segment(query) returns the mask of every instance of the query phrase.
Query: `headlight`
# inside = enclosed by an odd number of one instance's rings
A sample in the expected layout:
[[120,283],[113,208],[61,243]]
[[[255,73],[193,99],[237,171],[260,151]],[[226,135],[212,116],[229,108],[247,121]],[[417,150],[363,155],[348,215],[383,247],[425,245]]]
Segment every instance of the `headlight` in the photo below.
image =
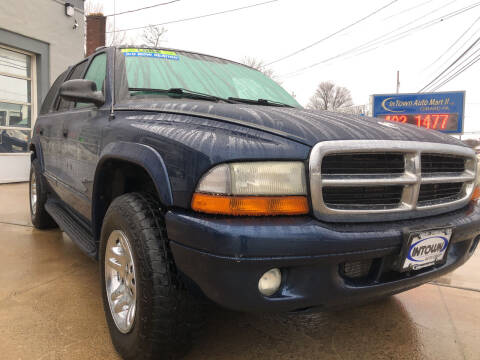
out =
[[204,175],[199,182],[192,200],[192,210],[216,214],[241,215],[295,215],[308,213],[308,206],[304,164],[300,162],[282,162],[270,161],[266,162],[232,163],[219,165],[213,168]]
[[478,157],[477,159],[476,174],[475,185],[474,189],[472,193],[471,201],[478,202],[476,201],[480,200],[480,160]]
[[477,155],[476,170],[476,184],[479,185],[480,183],[480,154],[478,157]]

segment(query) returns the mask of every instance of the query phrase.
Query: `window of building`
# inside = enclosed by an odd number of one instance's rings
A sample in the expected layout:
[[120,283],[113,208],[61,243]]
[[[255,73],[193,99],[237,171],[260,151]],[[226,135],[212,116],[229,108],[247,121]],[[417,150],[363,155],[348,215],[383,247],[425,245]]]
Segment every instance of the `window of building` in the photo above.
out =
[[32,129],[36,103],[35,62],[35,55],[20,51],[4,47],[0,47],[0,153],[23,152],[27,152]]

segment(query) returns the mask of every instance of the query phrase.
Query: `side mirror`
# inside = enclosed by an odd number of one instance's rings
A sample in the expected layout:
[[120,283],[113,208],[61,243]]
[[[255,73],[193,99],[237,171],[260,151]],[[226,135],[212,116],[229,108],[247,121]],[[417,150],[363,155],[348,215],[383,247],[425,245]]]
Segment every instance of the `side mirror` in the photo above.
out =
[[60,86],[59,93],[60,97],[66,100],[71,101],[85,103],[92,103],[96,106],[99,107],[105,103],[105,99],[103,93],[97,90],[96,84],[94,81],[82,79],[73,79],[65,82]]

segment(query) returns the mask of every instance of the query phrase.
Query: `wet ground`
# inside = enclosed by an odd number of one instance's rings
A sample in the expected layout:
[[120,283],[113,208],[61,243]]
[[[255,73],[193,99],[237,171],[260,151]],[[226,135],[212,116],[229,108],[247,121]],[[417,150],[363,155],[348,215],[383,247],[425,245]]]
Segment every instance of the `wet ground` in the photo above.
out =
[[[432,284],[428,284],[379,302],[345,311],[307,315],[257,315],[237,313],[215,308],[208,309],[208,325],[187,359],[446,359],[480,359],[480,250],[467,264]],[[119,359],[114,351],[110,341],[101,304],[98,265],[87,257],[60,230],[40,231],[31,228],[27,199],[27,184],[0,185],[0,290],[0,359]]]

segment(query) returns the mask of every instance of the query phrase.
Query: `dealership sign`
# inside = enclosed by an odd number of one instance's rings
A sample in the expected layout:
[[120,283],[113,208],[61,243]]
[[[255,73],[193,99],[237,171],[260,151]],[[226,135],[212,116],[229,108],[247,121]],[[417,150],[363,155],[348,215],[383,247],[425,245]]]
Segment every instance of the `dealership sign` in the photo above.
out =
[[373,116],[381,118],[388,121],[413,124],[419,127],[436,130],[447,133],[463,133],[464,108],[465,92],[460,90],[459,92],[416,93],[410,94],[384,94],[372,96],[372,102]]

